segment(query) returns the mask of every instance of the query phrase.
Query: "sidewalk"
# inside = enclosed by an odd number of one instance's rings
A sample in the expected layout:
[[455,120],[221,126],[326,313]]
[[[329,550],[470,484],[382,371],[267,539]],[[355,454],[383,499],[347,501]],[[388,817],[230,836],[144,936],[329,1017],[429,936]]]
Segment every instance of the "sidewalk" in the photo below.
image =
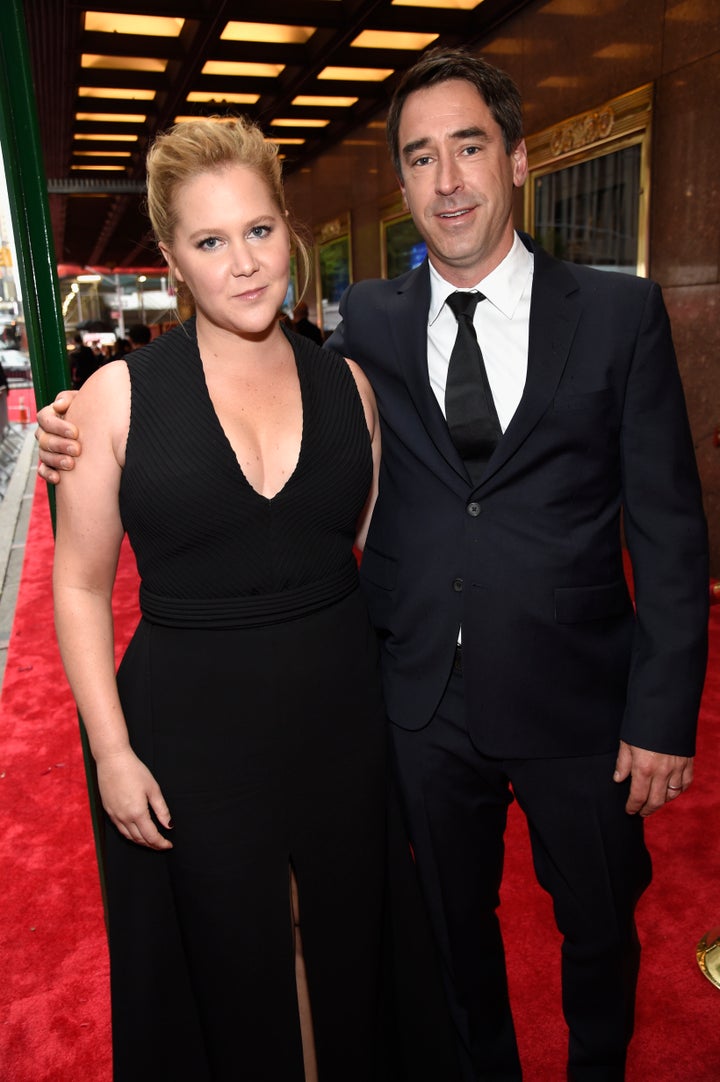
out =
[[4,496],[0,501],[0,688],[2,687],[15,608],[24,558],[28,524],[36,482],[37,446],[34,437],[36,425],[29,425],[20,430],[23,442]]

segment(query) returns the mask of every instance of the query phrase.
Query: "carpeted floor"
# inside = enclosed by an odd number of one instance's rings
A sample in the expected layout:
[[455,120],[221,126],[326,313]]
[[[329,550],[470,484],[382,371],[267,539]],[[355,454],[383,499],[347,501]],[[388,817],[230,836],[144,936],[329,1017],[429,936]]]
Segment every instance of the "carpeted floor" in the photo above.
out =
[[[22,580],[0,702],[0,1074],[1,1082],[110,1082],[108,967],[101,901],[75,709],[65,683],[54,638],[50,585],[52,538],[44,484],[36,489]],[[712,653],[701,722],[696,781],[689,794],[648,822],[648,837],[655,864],[655,882],[640,904],[639,921],[644,948],[636,1032],[629,1060],[628,1082],[714,1082],[720,1075],[720,991],[702,975],[695,961],[695,944],[708,929],[720,925],[720,791],[715,773],[715,750],[720,739],[720,605],[711,613]],[[508,965],[526,1082],[560,1082],[564,1077],[565,1034],[559,1007],[559,946],[549,901],[533,880],[523,816],[513,807],[508,830],[508,855],[501,910],[508,952]],[[115,601],[119,654],[128,638],[136,616],[136,577],[127,548],[122,558]]]

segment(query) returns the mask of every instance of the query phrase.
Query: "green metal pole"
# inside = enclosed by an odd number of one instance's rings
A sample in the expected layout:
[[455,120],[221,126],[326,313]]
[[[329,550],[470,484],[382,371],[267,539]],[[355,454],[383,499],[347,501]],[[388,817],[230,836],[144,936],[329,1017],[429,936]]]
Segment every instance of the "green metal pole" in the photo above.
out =
[[[22,0],[3,0],[2,32],[0,36],[0,134],[12,219],[36,402],[42,407],[69,385],[67,357],[45,176],[36,110]],[[103,819],[97,786],[95,765],[90,752],[84,726],[80,718],[80,729],[103,900],[105,904]],[[54,494],[50,486],[49,498],[54,527]]]
[[60,391],[68,386],[67,356],[46,187],[23,13],[22,0],[4,0],[2,32],[0,36],[0,132],[16,247],[36,399],[39,405],[45,405]]

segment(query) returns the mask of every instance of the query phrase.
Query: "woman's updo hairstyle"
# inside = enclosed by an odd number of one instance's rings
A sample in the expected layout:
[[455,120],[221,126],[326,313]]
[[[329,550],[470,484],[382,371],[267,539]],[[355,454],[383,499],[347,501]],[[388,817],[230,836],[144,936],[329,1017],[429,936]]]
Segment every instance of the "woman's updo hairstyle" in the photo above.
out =
[[[176,191],[200,174],[238,165],[253,169],[264,182],[288,227],[290,239],[302,271],[303,292],[308,280],[310,264],[308,246],[290,220],[287,210],[282,179],[282,169],[276,145],[266,141],[260,129],[245,117],[224,117],[214,116],[180,123],[156,137],[147,157],[147,209],[156,239],[171,250],[177,224]],[[176,283],[177,306],[182,319],[194,312],[194,302],[184,283]]]

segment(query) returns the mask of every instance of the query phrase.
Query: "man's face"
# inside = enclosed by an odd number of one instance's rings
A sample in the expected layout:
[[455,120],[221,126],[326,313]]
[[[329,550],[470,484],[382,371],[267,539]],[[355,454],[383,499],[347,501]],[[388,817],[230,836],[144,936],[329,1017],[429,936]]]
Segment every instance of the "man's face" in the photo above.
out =
[[471,287],[493,270],[509,252],[513,239],[513,189],[523,185],[527,174],[527,156],[524,140],[509,154],[505,150],[502,132],[479,92],[467,81],[456,79],[410,93],[403,107],[399,127],[399,144],[403,175],[400,188],[419,231],[427,243],[430,260],[442,276],[458,287]]

